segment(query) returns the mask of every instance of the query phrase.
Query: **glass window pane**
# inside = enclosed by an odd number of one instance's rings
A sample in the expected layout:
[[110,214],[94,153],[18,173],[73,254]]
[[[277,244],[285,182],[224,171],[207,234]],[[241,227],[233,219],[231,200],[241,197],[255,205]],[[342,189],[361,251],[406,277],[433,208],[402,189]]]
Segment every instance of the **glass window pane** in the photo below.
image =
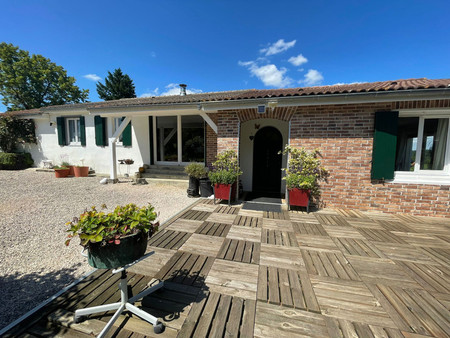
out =
[[204,162],[204,119],[200,116],[196,115],[194,116],[182,116],[182,162]]
[[76,132],[76,142],[80,142],[81,138],[81,132],[80,123],[80,119],[76,119],[76,127],[77,125]]
[[411,118],[399,118],[398,123],[397,145],[396,152],[396,160],[395,171],[414,171],[414,167],[416,155],[417,147],[417,138],[419,121],[419,117],[413,117]]
[[178,162],[177,137],[177,116],[165,116],[163,117],[157,117],[156,120],[157,138],[156,142],[157,146],[157,161],[161,161]]
[[75,120],[68,120],[69,134],[69,142],[76,142],[76,133]]
[[425,119],[424,124],[424,129],[420,169],[425,170],[443,170],[445,157],[447,139],[448,129],[448,123],[449,119]]

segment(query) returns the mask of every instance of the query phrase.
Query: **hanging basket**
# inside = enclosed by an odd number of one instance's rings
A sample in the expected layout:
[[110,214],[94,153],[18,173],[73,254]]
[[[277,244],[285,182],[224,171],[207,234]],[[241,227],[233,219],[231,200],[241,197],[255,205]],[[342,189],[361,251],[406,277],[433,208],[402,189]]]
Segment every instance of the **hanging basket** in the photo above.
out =
[[88,262],[92,267],[100,269],[113,269],[118,268],[135,261],[144,255],[147,247],[148,238],[148,234],[144,232],[139,232],[139,233],[127,236],[121,238],[119,244],[109,243],[102,245],[102,243],[90,243],[88,250]]

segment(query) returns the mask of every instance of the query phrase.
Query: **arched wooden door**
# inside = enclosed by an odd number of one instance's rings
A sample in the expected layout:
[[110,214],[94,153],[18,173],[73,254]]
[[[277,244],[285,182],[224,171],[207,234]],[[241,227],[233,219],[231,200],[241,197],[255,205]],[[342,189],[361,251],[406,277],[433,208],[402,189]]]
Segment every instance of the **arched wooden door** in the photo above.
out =
[[281,175],[282,155],[278,153],[282,150],[282,136],[279,130],[274,127],[262,127],[256,134],[254,138],[253,159],[253,192],[264,193],[280,193],[281,185]]

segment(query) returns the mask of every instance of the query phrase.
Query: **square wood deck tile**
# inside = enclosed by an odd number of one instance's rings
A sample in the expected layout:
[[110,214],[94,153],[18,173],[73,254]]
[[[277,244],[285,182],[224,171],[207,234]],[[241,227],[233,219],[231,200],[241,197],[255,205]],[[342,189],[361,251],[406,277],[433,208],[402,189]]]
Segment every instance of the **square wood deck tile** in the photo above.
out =
[[370,242],[364,239],[345,238],[344,237],[340,238],[332,238],[334,242],[344,255],[349,255],[369,257],[380,258],[387,258],[377,247]]
[[367,283],[375,284],[378,283],[386,285],[402,286],[410,288],[415,288],[419,287],[418,283],[414,279],[409,276],[407,272],[393,261],[389,259],[385,259],[369,257],[355,256],[346,256],[351,265],[362,279]]
[[212,292],[204,292],[199,295],[191,310],[178,335],[180,337],[253,337],[256,306],[256,301]]
[[290,220],[293,222],[306,223],[319,224],[319,222],[317,218],[311,212],[310,214],[304,213],[299,213],[291,211],[289,213]]
[[263,211],[254,210],[246,209],[241,208],[238,213],[238,215],[245,216],[261,218],[263,217]]
[[258,279],[258,266],[254,264],[250,264],[238,262],[216,259],[213,264],[206,279],[206,285],[211,292],[215,292],[232,296],[237,296],[242,298],[256,300],[257,285]]
[[231,214],[217,213],[213,212],[215,213],[211,213],[205,220],[209,222],[218,223],[233,224],[234,221],[237,216],[236,214]]
[[393,328],[397,327],[385,310],[363,282],[338,279],[320,276],[310,275],[312,286],[320,307],[322,314],[335,318],[359,322],[371,325]]
[[336,245],[330,237],[322,236],[302,235],[296,234],[297,241],[300,247],[300,248],[309,250],[328,251],[340,251]]
[[314,294],[310,280],[306,271],[304,270],[292,270],[273,267],[261,266],[259,270],[258,287],[257,299],[260,301],[268,302],[272,304],[278,304],[286,306],[320,313],[319,305]]
[[291,247],[279,246],[268,244],[261,244],[260,265],[271,266],[287,269],[291,269],[296,270],[304,268],[305,266],[301,253],[298,247]]
[[395,260],[401,260],[433,265],[437,263],[422,251],[420,248],[414,247],[408,244],[392,243],[387,243],[375,242],[374,245],[389,258]]
[[166,229],[170,230],[187,232],[192,233],[194,233],[197,229],[203,222],[201,221],[185,219],[177,219],[166,228]]
[[262,231],[261,243],[277,245],[282,246],[287,246],[298,247],[298,245],[295,234],[294,232],[267,229],[263,228]]
[[221,237],[226,237],[231,227],[231,225],[230,224],[226,224],[209,222],[205,221],[199,226],[195,232],[195,233],[199,234],[206,235]]
[[227,238],[224,242],[216,258],[227,260],[241,262],[246,263],[259,264],[260,258],[260,243],[258,242],[247,241]]
[[233,223],[233,225],[244,226],[255,228],[258,228],[262,227],[262,218],[258,217],[246,216],[242,215],[238,215],[235,219]]
[[365,237],[356,229],[352,227],[344,226],[346,227],[336,226],[324,226],[324,228],[330,237],[354,238],[357,239],[365,239]]
[[256,308],[255,328],[254,335],[256,337],[311,337],[327,337],[329,334],[324,317],[320,314],[282,306],[270,304],[258,301]]
[[426,247],[435,248],[450,249],[450,242],[442,240],[437,236],[428,234],[420,233],[392,232],[395,235],[399,237],[405,241],[405,242],[410,244],[416,247]]
[[261,242],[261,235],[262,229],[260,228],[253,228],[233,225],[227,235],[227,238],[231,239],[244,240],[256,242]]
[[220,249],[225,238],[220,237],[204,235],[194,233],[180,248],[180,250],[192,253],[214,257],[216,256]]
[[306,235],[325,236],[329,236],[322,225],[318,223],[316,224],[312,223],[296,222],[292,222],[292,225],[294,232],[300,235]]
[[327,214],[315,213],[315,217],[316,217],[320,224],[327,226],[350,226],[348,222],[347,222],[345,218],[339,215],[333,215]]
[[189,210],[188,210],[181,215],[180,214],[179,218],[184,219],[188,219],[192,220],[203,221],[210,216],[211,213],[210,212],[195,210],[191,209]]
[[220,206],[213,204],[198,203],[200,204],[198,204],[192,208],[192,210],[208,212],[212,213],[213,212]]
[[285,231],[293,231],[292,222],[288,220],[271,219],[267,218],[263,218],[262,221],[262,228],[267,229]]
[[135,273],[151,277],[155,276],[161,268],[161,267],[165,265],[176,252],[176,250],[172,250],[155,247],[151,246],[147,248],[146,254],[154,252],[152,254],[138,263],[128,268],[129,272]]
[[191,233],[178,231],[168,230],[165,229],[157,233],[149,239],[148,245],[161,248],[177,250],[182,246],[191,235]]

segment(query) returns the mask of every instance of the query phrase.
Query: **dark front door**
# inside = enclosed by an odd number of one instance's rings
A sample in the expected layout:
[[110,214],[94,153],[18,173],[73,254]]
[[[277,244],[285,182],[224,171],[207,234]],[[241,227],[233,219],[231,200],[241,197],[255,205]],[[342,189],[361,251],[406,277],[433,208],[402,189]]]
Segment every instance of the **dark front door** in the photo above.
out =
[[282,150],[282,135],[275,127],[264,127],[258,131],[254,138],[253,163],[253,192],[266,193],[280,193],[281,185],[281,173],[282,155],[277,153]]

